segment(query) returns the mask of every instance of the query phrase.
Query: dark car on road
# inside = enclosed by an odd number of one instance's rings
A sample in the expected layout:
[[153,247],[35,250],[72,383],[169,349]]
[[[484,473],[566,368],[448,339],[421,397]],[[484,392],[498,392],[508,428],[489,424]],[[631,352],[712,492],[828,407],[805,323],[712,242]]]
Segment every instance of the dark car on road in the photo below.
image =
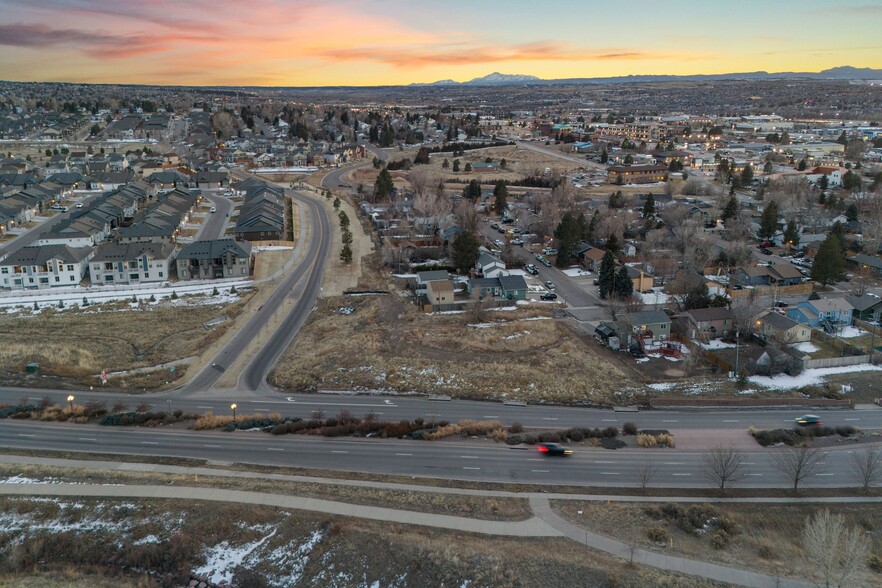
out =
[[795,420],[797,425],[802,426],[818,426],[822,425],[821,418],[816,415],[808,414],[796,418]]
[[544,442],[537,445],[537,450],[541,453],[551,456],[568,456],[572,454],[572,450],[558,443]]
[[552,301],[557,299],[558,297],[556,293],[552,292],[546,292],[546,293],[541,294],[540,299],[544,301]]

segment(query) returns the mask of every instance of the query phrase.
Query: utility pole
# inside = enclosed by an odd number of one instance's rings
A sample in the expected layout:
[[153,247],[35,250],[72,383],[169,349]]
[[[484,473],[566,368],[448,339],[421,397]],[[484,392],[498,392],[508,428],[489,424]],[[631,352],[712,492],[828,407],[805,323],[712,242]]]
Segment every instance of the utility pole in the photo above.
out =
[[740,330],[736,328],[736,347],[735,370],[735,376],[737,380],[739,371],[739,352],[740,348],[739,346],[740,334]]

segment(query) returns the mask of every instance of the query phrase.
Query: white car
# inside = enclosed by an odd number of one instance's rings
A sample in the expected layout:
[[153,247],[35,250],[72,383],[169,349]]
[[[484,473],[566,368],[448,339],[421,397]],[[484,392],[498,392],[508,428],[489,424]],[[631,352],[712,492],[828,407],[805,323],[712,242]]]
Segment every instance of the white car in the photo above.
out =
[[217,212],[217,208],[214,206],[213,205],[210,209],[210,213],[215,213]]

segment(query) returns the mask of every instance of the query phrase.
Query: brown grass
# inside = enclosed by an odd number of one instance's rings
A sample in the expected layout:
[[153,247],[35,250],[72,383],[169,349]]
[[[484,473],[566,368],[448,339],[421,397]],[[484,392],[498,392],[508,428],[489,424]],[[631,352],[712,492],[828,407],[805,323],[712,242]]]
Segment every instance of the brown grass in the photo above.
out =
[[[596,353],[590,343],[565,322],[554,320],[522,320],[549,313],[544,309],[529,308],[515,311],[488,312],[485,321],[493,321],[494,327],[479,329],[470,327],[462,315],[426,315],[397,295],[366,298],[337,297],[321,301],[318,309],[276,366],[270,380],[282,389],[388,389],[475,398],[510,399],[566,403],[576,401],[610,402],[628,381],[624,373]],[[337,310],[344,306],[356,306],[356,313],[342,316]]]
[[[243,292],[241,300],[229,306],[208,305],[197,307],[172,306],[162,303],[155,305],[143,303],[138,310],[127,310],[131,301],[120,301],[80,308],[69,308],[60,313],[49,307],[34,316],[0,315],[0,334],[6,342],[0,349],[0,371],[22,374],[27,363],[35,362],[40,364],[42,374],[64,378],[84,384],[93,384],[103,368],[110,372],[150,366],[196,355],[230,328],[231,320],[208,331],[203,326],[204,322],[225,315],[235,318],[253,294],[249,291]],[[110,385],[125,388],[129,382],[148,383],[159,377],[164,384],[166,374],[111,378]]]
[[[203,416],[197,419],[194,426],[196,430],[204,430],[221,428],[235,421],[233,415],[216,415],[211,412],[206,412]],[[282,416],[278,413],[271,413],[269,414],[237,414],[235,420],[240,421],[252,420],[271,419],[281,420]]]
[[[714,538],[721,532],[711,529],[703,533],[687,531],[671,519],[653,516],[661,504],[605,503],[570,501],[552,501],[553,510],[580,526],[631,543],[636,536],[640,548],[679,554],[698,559],[778,575],[804,578],[806,570],[801,543],[804,521],[820,507],[812,504],[799,505],[747,504],[680,505],[684,512],[705,510],[714,514],[724,527],[732,527],[733,533],[722,533],[726,538],[724,542]],[[875,545],[871,553],[882,552],[882,540],[877,533],[882,526],[882,509],[872,504],[861,505],[831,504],[823,507],[846,517],[849,524],[866,529]],[[658,527],[673,539],[672,548],[657,547],[647,536],[647,529]],[[868,573],[854,585],[879,585],[879,576]]]

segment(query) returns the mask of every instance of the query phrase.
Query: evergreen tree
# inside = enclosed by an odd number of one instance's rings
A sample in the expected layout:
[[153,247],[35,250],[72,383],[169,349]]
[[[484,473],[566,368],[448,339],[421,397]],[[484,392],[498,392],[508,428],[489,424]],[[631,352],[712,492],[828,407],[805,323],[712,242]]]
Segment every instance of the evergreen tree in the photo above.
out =
[[801,159],[798,164],[797,169],[799,171],[805,171],[807,168],[807,163],[805,159]]
[[414,159],[414,164],[430,164],[429,152],[428,148],[424,147],[421,147],[418,152]]
[[471,163],[467,162],[465,165],[464,170],[465,173],[468,173],[472,172],[472,167]]
[[587,230],[583,237],[585,241],[590,243],[594,241],[596,235],[597,227],[599,220],[599,211],[595,210],[594,214],[592,216],[591,220],[588,225]]
[[614,289],[616,297],[621,300],[627,299],[629,297],[633,294],[633,283],[628,274],[628,270],[627,266],[623,265],[616,274],[615,279],[615,285]]
[[558,243],[558,253],[556,259],[556,265],[559,267],[566,267],[580,237],[579,233],[579,229],[577,221],[570,212],[566,212],[563,216],[555,231],[554,235]]
[[607,150],[604,148],[600,155],[600,159],[599,160],[601,164],[606,164],[608,163],[609,157]]
[[831,233],[822,243],[814,259],[811,274],[811,279],[823,285],[829,285],[841,281],[845,275],[845,259],[841,249],[841,244],[837,236]]
[[829,188],[829,179],[827,175],[826,174],[821,176],[821,177],[818,181],[818,186],[820,190],[825,191]]
[[478,180],[472,179],[464,188],[462,194],[463,198],[468,200],[475,201],[481,198],[481,186]]
[[480,245],[476,236],[469,231],[464,231],[457,236],[452,245],[452,257],[454,266],[458,271],[465,272],[469,271],[474,265],[478,258]]
[[388,170],[384,167],[380,172],[375,182],[374,191],[375,198],[384,199],[389,197],[393,188],[393,181]]
[[454,158],[452,171],[455,172],[459,172],[460,170],[460,161],[459,159],[455,159]]
[[858,218],[858,210],[856,205],[853,203],[847,207],[846,212],[846,217],[849,222],[855,222]]
[[844,254],[846,250],[846,245],[845,228],[840,221],[836,221],[831,228],[830,234],[835,236],[839,243],[840,247],[840,251]]
[[778,210],[777,204],[773,201],[770,201],[763,211],[758,236],[764,239],[771,239],[777,230]]
[[494,188],[495,210],[500,213],[506,210],[508,193],[506,184],[503,180],[498,180]]
[[797,247],[800,241],[800,236],[796,222],[792,219],[788,221],[788,222],[784,230],[783,237],[784,242],[792,247]]
[[836,142],[846,146],[848,145],[848,138],[846,133],[847,132],[843,130],[839,137],[837,138]]
[[607,250],[602,259],[598,278],[599,286],[599,295],[603,300],[613,293],[615,285],[616,267],[615,257],[612,251]]
[[353,254],[351,248],[349,244],[344,244],[341,250],[340,256],[340,260],[347,264],[352,262]]
[[728,220],[736,218],[738,215],[740,207],[737,198],[733,195],[731,195],[728,201],[721,214],[721,219],[725,224]]
[[450,163],[448,159],[445,158],[442,163],[442,167],[443,169],[447,169],[450,167]]
[[610,251],[614,254],[617,254],[620,248],[617,236],[614,233],[609,235],[606,244],[606,249]]
[[644,205],[642,212],[642,218],[648,218],[652,217],[655,213],[654,195],[649,194]]
[[789,145],[791,141],[788,131],[784,131],[781,135],[780,139],[780,143],[785,145]]
[[763,172],[767,174],[771,173],[773,170],[773,165],[771,161],[769,160],[770,161],[766,161],[763,167]]
[[846,190],[857,191],[861,189],[862,184],[860,176],[852,170],[848,170],[842,177],[842,185]]
[[748,162],[743,169],[741,175],[741,184],[744,186],[748,186],[752,183],[754,176],[753,169]]

